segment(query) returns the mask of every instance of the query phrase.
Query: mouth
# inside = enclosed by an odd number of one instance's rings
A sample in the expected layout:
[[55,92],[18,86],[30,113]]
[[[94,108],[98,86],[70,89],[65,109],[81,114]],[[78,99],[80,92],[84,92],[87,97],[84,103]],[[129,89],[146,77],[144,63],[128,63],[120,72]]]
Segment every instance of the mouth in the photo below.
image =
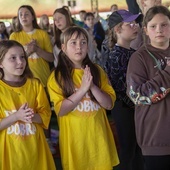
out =
[[61,27],[60,23],[58,26],[57,24],[57,27]]
[[161,36],[156,36],[156,38],[164,38],[164,36],[163,36],[159,35]]
[[15,68],[18,70],[23,70],[23,67],[18,67],[20,68]]
[[82,52],[76,52],[78,53],[74,53],[77,55],[82,55]]
[[137,35],[138,33],[139,32],[134,32],[133,35]]

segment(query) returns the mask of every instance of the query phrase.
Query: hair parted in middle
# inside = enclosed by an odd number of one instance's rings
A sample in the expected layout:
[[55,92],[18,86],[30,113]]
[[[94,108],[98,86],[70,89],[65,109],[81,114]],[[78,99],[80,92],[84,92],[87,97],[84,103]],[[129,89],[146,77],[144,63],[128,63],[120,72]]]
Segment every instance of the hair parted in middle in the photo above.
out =
[[[74,83],[72,79],[73,73],[73,69],[75,68],[73,63],[66,54],[62,51],[59,53],[58,65],[55,69],[55,78],[57,82],[63,91],[63,93],[65,97],[69,97],[71,95],[75,92],[75,88]],[[82,35],[84,36],[88,44],[88,36],[87,31],[82,28],[77,26],[73,26],[68,28],[67,27],[66,31],[61,34],[61,44],[67,45],[67,43],[71,38],[72,36],[76,34],[77,39],[78,38]],[[100,75],[99,69],[97,65],[92,62],[89,57],[87,51],[87,54],[82,63],[82,69],[86,67],[87,64],[90,67],[91,73],[93,77],[93,82],[96,86],[100,87],[101,80]],[[92,100],[96,101],[91,93],[90,92],[90,96]]]

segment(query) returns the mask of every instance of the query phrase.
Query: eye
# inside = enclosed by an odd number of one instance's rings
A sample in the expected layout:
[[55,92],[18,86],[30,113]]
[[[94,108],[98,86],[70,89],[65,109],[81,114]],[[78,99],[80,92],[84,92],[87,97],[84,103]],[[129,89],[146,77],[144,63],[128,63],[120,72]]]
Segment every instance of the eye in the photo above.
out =
[[165,27],[169,24],[162,24],[162,27]]
[[80,42],[83,44],[87,44],[87,42],[85,41]]
[[150,28],[152,28],[152,29],[156,27],[155,25],[151,25]]
[[71,44],[74,45],[77,43],[74,41],[72,41]]
[[13,56],[8,59],[11,61],[15,61],[17,59],[15,58],[17,57]]
[[25,60],[25,56],[21,56],[20,58]]

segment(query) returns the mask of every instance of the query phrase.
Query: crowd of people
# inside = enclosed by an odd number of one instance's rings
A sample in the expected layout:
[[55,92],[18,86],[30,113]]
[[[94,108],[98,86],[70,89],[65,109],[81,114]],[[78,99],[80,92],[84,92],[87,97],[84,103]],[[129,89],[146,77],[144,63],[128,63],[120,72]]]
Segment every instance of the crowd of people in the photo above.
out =
[[[113,4],[110,8],[111,13],[105,21],[97,12],[93,13],[82,10],[79,13],[81,21],[77,20],[72,16],[68,6],[57,8],[53,13],[53,25],[50,24],[48,16],[43,13],[38,24],[35,11],[31,5],[23,5],[18,8],[17,15],[12,19],[11,30],[7,30],[4,22],[0,22],[0,122],[0,169],[5,170],[53,170],[57,169],[52,155],[53,151],[48,142],[50,138],[50,121],[53,107],[56,116],[59,129],[59,146],[62,166],[62,170],[170,170],[170,138],[169,134],[170,126],[169,103],[170,97],[170,12],[168,8],[162,5],[162,0],[127,0],[127,9],[119,9],[118,4]],[[115,132],[111,129],[108,118],[109,113],[115,125]]]

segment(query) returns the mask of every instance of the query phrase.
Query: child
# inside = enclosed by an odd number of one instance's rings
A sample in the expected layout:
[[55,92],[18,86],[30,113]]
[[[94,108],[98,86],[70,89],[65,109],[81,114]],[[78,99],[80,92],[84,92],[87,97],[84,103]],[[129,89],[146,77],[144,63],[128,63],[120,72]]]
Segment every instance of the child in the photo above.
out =
[[53,35],[53,31],[49,21],[49,17],[45,14],[44,14],[40,16],[39,24],[40,28],[46,31],[50,37],[51,39]]
[[144,45],[137,51],[132,55],[129,62],[127,74],[127,93],[131,99],[135,104],[135,121],[137,140],[140,147],[141,147],[147,170],[170,170],[170,137],[169,133],[170,129],[170,103],[169,105],[170,97],[169,93],[170,91],[170,61],[169,63],[170,51],[169,43],[170,37],[170,11],[166,7],[162,6],[156,6],[149,9],[146,14],[144,20],[144,28],[150,40],[150,44]]
[[9,38],[9,36],[5,25],[4,22],[0,21],[0,41],[4,40],[8,40]]
[[61,46],[60,37],[61,33],[63,32],[69,27],[74,25],[71,17],[68,12],[65,8],[58,8],[54,11],[53,15],[54,25],[54,31],[53,46],[54,60],[54,66],[57,67],[58,63],[58,56],[61,50]]
[[[118,167],[119,170],[142,170],[142,163],[136,160],[137,157],[139,161],[142,160],[141,153],[136,141],[134,121],[134,106],[133,104],[126,94],[126,73],[129,60],[131,56],[135,51],[134,49],[130,48],[131,41],[135,39],[138,33],[139,27],[139,22],[141,18],[140,14],[135,15],[125,10],[119,10],[112,13],[109,18],[108,22],[110,30],[109,39],[110,50],[108,59],[106,61],[105,69],[111,82],[112,86],[115,90],[117,98],[115,104],[115,106],[111,112],[116,126],[119,144],[120,146],[119,153],[120,163]],[[115,42],[116,44],[112,43]]]
[[54,72],[52,72],[47,85],[51,100],[54,104],[55,112],[58,118],[59,128],[60,132],[59,137],[59,142],[63,169],[85,170],[92,169],[108,170],[119,163],[114,140],[107,117],[105,109],[112,109],[116,97],[113,89],[109,83],[107,76],[102,68],[92,63],[88,56],[88,36],[86,31],[80,27],[73,26],[68,28],[61,36],[62,49],[63,53],[60,53],[58,65]]
[[104,41],[105,36],[105,32],[100,22],[98,21],[99,22],[95,23],[95,18],[93,13],[89,12],[87,12],[84,18],[84,24],[85,22],[84,28],[87,29],[91,36],[93,36],[95,41],[97,44],[97,48],[101,53],[101,46],[103,39]]
[[[143,15],[145,15],[148,9],[154,6],[158,6],[161,5],[162,1],[163,0],[136,0],[137,3]],[[138,34],[137,38],[133,41],[131,43],[131,47],[136,50],[140,48],[143,44],[144,43],[150,43],[148,38],[145,34],[143,29],[141,29],[139,33]],[[142,23],[141,22],[141,26],[142,28]]]
[[30,68],[34,76],[40,80],[44,86],[45,88],[46,86],[47,80],[50,74],[50,71],[49,62],[53,62],[54,58],[52,52],[52,45],[49,36],[46,31],[40,29],[39,25],[38,27],[36,16],[34,10],[31,6],[27,5],[23,5],[19,7],[18,12],[18,16],[17,32],[13,32],[10,36],[10,40],[15,40],[21,43],[24,47],[28,56],[28,60]]
[[93,13],[90,12],[86,13],[86,14],[84,18],[84,23],[85,23],[84,27],[87,31],[89,35],[89,40],[93,46],[93,53],[91,53],[91,56],[94,56],[90,58],[92,61],[92,62],[96,63],[101,66],[102,66],[102,57],[100,52],[101,50],[101,46],[103,39],[104,41],[105,34],[104,29],[103,29],[101,24],[98,20],[95,24],[95,18]]
[[1,75],[0,82],[0,92],[1,96],[0,101],[0,147],[0,169],[3,170],[19,170],[17,169],[32,170],[40,169],[47,170],[56,170],[55,165],[52,156],[45,138],[43,128],[48,128],[49,123],[51,114],[50,107],[45,91],[39,80],[32,78],[32,74],[28,67],[28,63],[26,54],[22,45],[15,41],[9,40],[5,41],[0,41],[0,71]]

